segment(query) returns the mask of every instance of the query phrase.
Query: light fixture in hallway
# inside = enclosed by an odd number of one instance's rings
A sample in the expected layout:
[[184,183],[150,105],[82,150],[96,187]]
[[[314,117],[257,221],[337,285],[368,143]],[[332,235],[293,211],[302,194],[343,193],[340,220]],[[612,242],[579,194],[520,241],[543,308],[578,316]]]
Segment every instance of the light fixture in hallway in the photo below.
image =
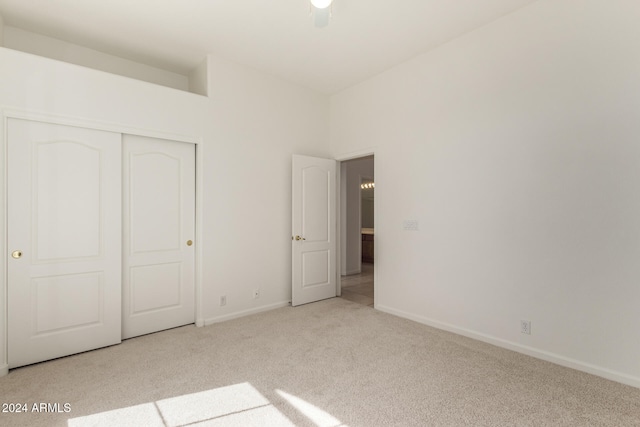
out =
[[361,185],[361,189],[374,189],[375,187],[375,186],[374,182],[370,182],[366,183],[362,183]]

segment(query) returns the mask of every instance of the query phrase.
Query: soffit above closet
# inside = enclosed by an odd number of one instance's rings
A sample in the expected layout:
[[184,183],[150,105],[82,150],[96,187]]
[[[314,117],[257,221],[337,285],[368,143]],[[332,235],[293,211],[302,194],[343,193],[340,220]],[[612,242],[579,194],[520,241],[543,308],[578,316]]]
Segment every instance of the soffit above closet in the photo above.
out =
[[332,94],[367,79],[417,55],[482,26],[531,3],[536,0],[402,0],[394,2],[379,0],[334,0],[332,17],[328,26],[319,29],[313,25],[308,0],[191,0],[185,1],[131,0],[0,0],[0,11],[4,24],[181,74],[186,74],[200,64],[207,54],[212,54],[262,71],[326,94]]

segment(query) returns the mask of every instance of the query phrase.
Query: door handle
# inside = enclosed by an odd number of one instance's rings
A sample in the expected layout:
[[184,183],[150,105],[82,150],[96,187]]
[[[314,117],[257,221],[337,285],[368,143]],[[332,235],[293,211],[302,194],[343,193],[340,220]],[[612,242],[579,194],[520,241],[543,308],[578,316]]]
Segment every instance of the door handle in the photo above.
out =
[[189,240],[186,242],[187,246],[192,246],[193,243],[192,240]]
[[305,240],[306,240],[305,238],[298,235],[296,235],[295,238],[296,241]]
[[14,259],[18,259],[22,257],[22,252],[18,250],[14,251],[13,251],[11,255]]

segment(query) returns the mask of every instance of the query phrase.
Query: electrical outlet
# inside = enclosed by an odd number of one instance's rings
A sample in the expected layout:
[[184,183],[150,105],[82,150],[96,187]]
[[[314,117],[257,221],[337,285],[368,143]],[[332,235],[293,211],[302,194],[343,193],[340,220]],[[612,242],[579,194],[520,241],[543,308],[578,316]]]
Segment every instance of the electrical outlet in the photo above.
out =
[[225,306],[227,303],[227,297],[228,296],[224,295],[220,297],[220,306]]
[[521,320],[521,333],[524,334],[531,335],[531,322],[526,320]]
[[258,299],[260,296],[260,289],[258,288],[259,289],[255,289],[253,293],[253,297],[254,299]]

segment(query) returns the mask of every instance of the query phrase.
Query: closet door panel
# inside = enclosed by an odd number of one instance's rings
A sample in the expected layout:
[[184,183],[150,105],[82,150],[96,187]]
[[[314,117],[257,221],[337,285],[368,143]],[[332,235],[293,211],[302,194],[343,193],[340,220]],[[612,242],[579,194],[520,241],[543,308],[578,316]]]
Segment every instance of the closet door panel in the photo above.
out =
[[124,170],[123,203],[124,211],[123,270],[123,339],[191,323],[195,320],[195,257],[194,249],[195,217],[195,146],[191,144],[138,136],[123,135],[123,166]]
[[19,119],[8,119],[8,247],[12,253],[8,263],[8,347],[10,367],[20,366],[105,346],[121,342],[121,134]]

